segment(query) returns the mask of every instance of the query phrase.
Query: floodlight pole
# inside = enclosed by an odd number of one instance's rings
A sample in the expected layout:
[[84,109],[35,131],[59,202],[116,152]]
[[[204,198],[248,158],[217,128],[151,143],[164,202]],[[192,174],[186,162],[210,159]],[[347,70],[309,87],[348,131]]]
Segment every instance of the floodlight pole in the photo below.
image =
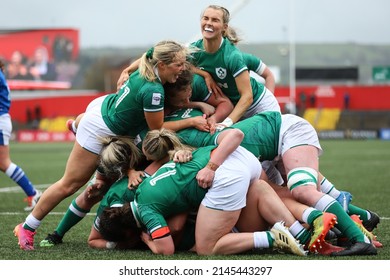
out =
[[235,5],[233,7],[229,8],[229,11],[231,15],[231,17],[232,19],[234,15],[243,7],[247,4],[248,4],[250,0],[238,0],[240,1],[236,1]]

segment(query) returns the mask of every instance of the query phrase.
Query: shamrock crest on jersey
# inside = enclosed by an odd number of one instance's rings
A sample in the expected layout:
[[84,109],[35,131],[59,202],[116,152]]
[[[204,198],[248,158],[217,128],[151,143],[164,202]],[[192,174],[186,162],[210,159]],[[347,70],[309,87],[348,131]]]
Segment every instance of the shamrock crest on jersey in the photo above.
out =
[[216,74],[220,79],[224,79],[226,76],[227,72],[225,68],[219,67],[215,69]]

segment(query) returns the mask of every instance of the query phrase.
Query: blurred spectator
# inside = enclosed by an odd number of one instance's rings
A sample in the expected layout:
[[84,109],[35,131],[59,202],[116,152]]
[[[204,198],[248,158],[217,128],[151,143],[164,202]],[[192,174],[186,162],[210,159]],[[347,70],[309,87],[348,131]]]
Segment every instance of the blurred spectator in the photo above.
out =
[[56,63],[65,62],[70,62],[72,59],[73,45],[72,41],[65,37],[61,35],[60,35],[55,38],[52,48],[53,48],[53,51],[54,59]]
[[299,106],[299,110],[298,111],[300,116],[303,116],[304,113],[306,108],[306,94],[303,90],[301,93],[300,91],[299,97],[300,101],[298,105]]
[[22,53],[17,50],[12,53],[10,61],[6,68],[5,75],[6,73],[7,79],[16,79],[21,80],[32,79],[32,76],[29,74],[28,69],[26,64],[26,60]]
[[47,50],[44,46],[40,46],[35,51],[33,60],[29,67],[29,72],[32,76],[34,80],[50,81],[54,81],[57,79],[57,75],[55,65],[49,61],[48,51]]
[[349,110],[350,102],[350,96],[349,92],[345,92],[344,95],[344,108],[345,110]]
[[314,92],[310,95],[310,104],[311,108],[315,108],[316,106],[316,96]]
[[42,118],[41,115],[42,115],[41,112],[41,107],[38,105],[36,105],[34,109],[35,115],[35,117],[32,122],[32,127],[33,129],[37,129],[39,128],[39,124]]
[[72,56],[74,48],[73,41],[62,35],[59,35],[55,37],[52,47],[52,51],[54,60],[56,66],[57,74],[57,81],[68,82],[72,84],[78,72],[80,67],[79,65]]
[[28,106],[26,109],[26,115],[27,125],[30,127],[31,126],[33,121],[33,117],[31,109]]

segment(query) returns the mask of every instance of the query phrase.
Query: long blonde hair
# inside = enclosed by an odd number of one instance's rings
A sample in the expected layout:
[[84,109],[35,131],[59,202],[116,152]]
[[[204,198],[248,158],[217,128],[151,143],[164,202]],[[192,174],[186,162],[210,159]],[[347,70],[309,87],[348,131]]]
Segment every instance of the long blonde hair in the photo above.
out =
[[122,136],[112,136],[108,137],[104,137],[99,139],[103,146],[101,152],[100,151],[99,169],[103,171],[104,175],[109,178],[119,179],[127,175],[129,169],[135,169],[141,158],[141,152],[134,143],[134,139],[130,137]]
[[181,150],[193,150],[193,148],[182,143],[176,133],[168,129],[163,128],[159,130],[152,130],[147,133],[143,141],[143,149],[145,153],[147,153],[151,160],[160,160],[169,155],[170,159],[172,159],[176,151]]
[[154,82],[157,78],[154,69],[158,62],[162,62],[168,65],[175,62],[177,60],[182,57],[188,58],[193,51],[189,48],[177,42],[170,40],[166,40],[160,42],[143,54],[140,61],[139,69],[141,76],[145,77],[149,81]]
[[230,13],[227,9],[222,6],[216,5],[210,5],[204,9],[201,15],[202,18],[203,16],[205,11],[210,8],[216,10],[222,11],[223,15],[222,18],[223,24],[225,24],[228,26],[226,30],[223,32],[222,36],[228,39],[231,43],[236,44],[240,41],[242,40],[242,39],[238,37],[237,33],[233,28],[229,26],[230,18]]

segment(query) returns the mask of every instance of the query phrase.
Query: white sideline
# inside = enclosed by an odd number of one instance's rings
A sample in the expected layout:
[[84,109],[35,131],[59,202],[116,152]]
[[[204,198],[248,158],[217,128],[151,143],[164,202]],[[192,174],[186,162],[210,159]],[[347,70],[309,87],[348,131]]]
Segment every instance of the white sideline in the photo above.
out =
[[[13,187],[8,187],[0,188],[0,193],[14,193],[23,192],[20,186],[11,186]],[[4,216],[19,215],[29,213],[24,211],[22,212],[0,212],[0,216]],[[49,187],[51,185],[49,184],[43,184],[39,185],[34,185],[35,188],[39,190],[43,190]],[[64,212],[50,212],[49,215],[63,215],[66,213]],[[91,212],[86,214],[89,216],[94,216],[97,214],[95,213]]]
[[[10,187],[4,187],[0,188],[0,193],[15,192],[22,192],[22,190],[20,186],[14,186]],[[34,185],[35,188],[40,190],[45,189],[51,185],[49,184],[42,184],[40,185]]]
[[[18,212],[0,212],[0,216],[5,216],[20,215],[24,214],[26,215],[30,212],[22,211]],[[66,213],[64,212],[50,212],[49,215],[63,215]],[[88,215],[86,216],[94,216],[97,214],[95,213],[90,212],[86,214]]]

